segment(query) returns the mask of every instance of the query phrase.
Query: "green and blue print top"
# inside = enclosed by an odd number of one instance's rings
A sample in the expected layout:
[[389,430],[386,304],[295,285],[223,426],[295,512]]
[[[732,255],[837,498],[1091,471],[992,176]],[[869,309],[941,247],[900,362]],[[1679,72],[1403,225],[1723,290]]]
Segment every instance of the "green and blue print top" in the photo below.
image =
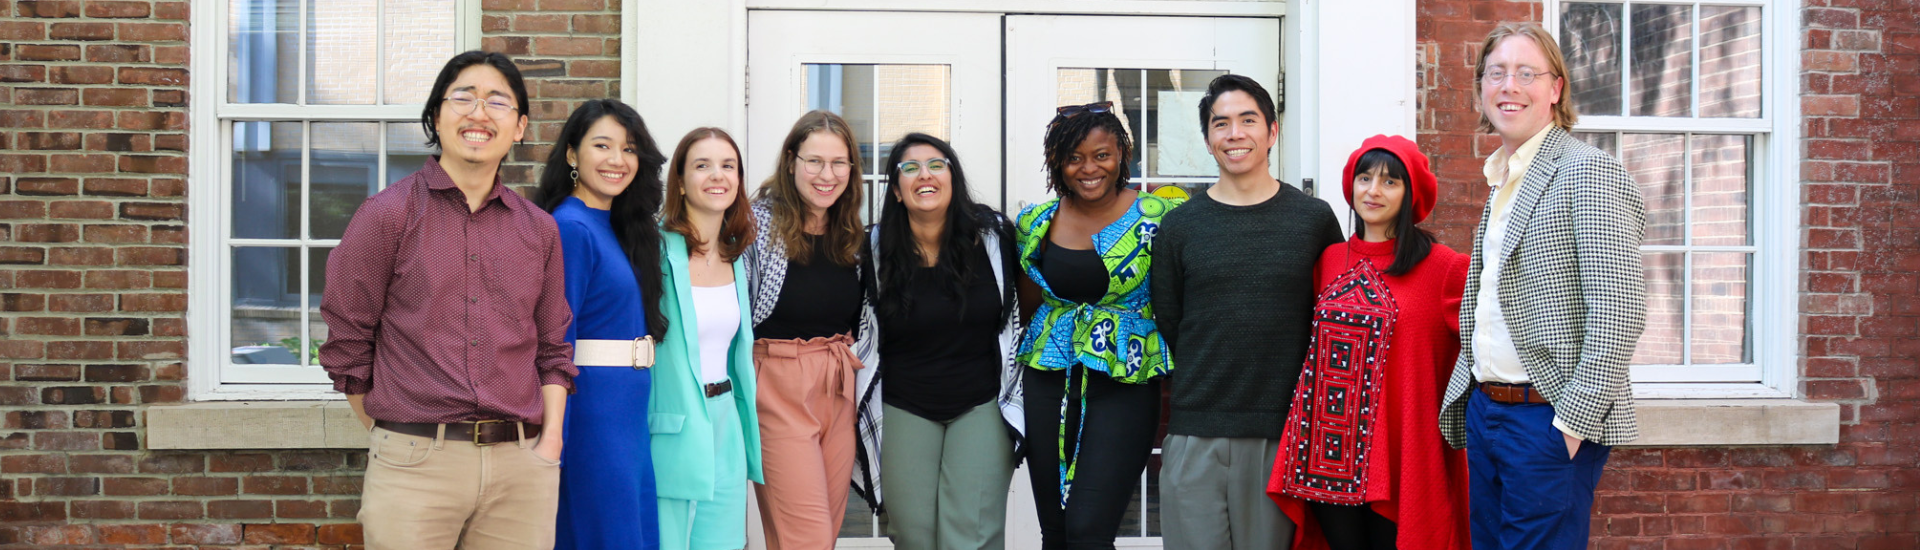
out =
[[1059,203],[1057,199],[1025,208],[1017,219],[1021,267],[1042,291],[1043,303],[1037,309],[1016,352],[1016,363],[1044,371],[1063,371],[1077,365],[1105,374],[1122,383],[1141,384],[1168,373],[1174,364],[1154,322],[1148,282],[1152,244],[1162,218],[1179,203],[1143,192],[1126,214],[1091,237],[1109,276],[1106,293],[1097,304],[1082,304],[1061,299],[1044,279],[1036,263]]
[[[1061,299],[1046,281],[1036,263],[1059,205],[1058,199],[1023,209],[1017,221],[1021,268],[1042,291],[1043,302],[1036,311],[1016,351],[1016,363],[1045,371],[1067,371],[1069,389],[1076,374],[1082,378],[1081,388],[1094,370],[1123,383],[1142,384],[1168,373],[1173,367],[1171,356],[1154,322],[1148,282],[1153,241],[1164,215],[1180,203],[1143,193],[1121,218],[1091,236],[1108,276],[1107,291],[1097,303],[1084,304]],[[1071,493],[1081,441],[1077,436],[1072,446],[1067,445],[1067,414],[1072,392],[1063,392],[1058,430],[1060,496],[1063,509]],[[1073,433],[1083,433],[1087,396],[1080,392],[1080,424]]]

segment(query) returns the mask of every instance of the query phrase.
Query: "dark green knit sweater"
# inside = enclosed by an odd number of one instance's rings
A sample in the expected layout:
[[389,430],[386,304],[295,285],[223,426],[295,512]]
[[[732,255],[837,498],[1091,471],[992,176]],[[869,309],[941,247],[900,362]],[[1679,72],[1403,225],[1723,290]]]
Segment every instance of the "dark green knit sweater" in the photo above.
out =
[[1227,206],[1203,194],[1168,213],[1153,243],[1152,294],[1157,324],[1172,352],[1170,434],[1209,437],[1280,438],[1309,341],[1312,310],[1319,289],[1313,288],[1313,269],[1321,251],[1344,240],[1340,226],[1328,204],[1283,183],[1280,191],[1264,203],[1248,206]]

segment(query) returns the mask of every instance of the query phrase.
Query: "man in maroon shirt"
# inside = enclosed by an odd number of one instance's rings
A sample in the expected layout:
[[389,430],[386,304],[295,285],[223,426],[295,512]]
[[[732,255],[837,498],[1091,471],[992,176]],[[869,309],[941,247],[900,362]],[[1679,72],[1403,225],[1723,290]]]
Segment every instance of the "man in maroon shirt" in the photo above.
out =
[[572,317],[565,299],[561,249],[556,224],[548,214],[499,182],[498,166],[528,127],[526,89],[516,66],[504,54],[470,51],[451,59],[435,81],[422,116],[428,143],[441,149],[423,168],[362,203],[330,257],[321,311],[330,331],[319,361],[372,435],[359,519],[369,549],[546,548],[553,547],[563,415],[576,370],[564,333]]

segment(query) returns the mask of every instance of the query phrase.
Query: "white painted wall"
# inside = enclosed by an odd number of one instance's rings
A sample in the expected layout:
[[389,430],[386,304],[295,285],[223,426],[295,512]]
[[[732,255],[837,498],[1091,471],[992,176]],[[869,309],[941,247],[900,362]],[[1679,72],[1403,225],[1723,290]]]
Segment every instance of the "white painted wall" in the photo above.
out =
[[1347,205],[1341,194],[1341,172],[1348,156],[1369,136],[1384,134],[1416,138],[1415,55],[1415,0],[1302,0],[1289,9],[1299,15],[1298,27],[1299,48],[1288,50],[1289,86],[1304,97],[1289,98],[1289,122],[1297,121],[1302,131],[1294,143],[1300,156],[1297,176],[1288,171],[1290,181],[1314,177],[1318,196],[1328,201],[1345,224]]

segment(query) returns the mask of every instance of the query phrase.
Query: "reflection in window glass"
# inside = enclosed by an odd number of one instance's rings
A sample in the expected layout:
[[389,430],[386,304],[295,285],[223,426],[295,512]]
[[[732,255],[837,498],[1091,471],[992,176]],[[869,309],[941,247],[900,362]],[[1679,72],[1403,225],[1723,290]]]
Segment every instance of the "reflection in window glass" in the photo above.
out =
[[1570,74],[1567,78],[1576,83],[1571,98],[1578,114],[1617,115],[1621,113],[1622,6],[1618,4],[1568,3],[1561,18],[1560,44]]
[[1637,116],[1691,116],[1692,70],[1692,5],[1632,5],[1631,9],[1632,45],[1631,114]]
[[1751,254],[1744,252],[1712,252],[1692,254],[1690,276],[1691,292],[1689,344],[1692,364],[1723,364],[1746,363],[1751,361],[1748,340],[1751,302],[1749,298]]
[[316,239],[339,239],[344,233],[348,220],[363,201],[379,189],[378,175],[380,123],[363,122],[339,123],[316,123],[311,124],[312,147],[308,204],[309,236]]
[[456,12],[445,0],[380,0],[385,24],[383,41],[384,104],[411,104],[424,102],[443,62],[458,53]]
[[1677,252],[1643,253],[1647,291],[1647,314],[1645,327],[1630,363],[1637,364],[1677,365],[1683,363],[1683,342],[1684,330],[1683,295],[1685,253]]
[[420,122],[392,122],[386,124],[386,159],[387,163],[384,184],[390,185],[421,169],[429,157],[436,152],[433,148],[426,146],[424,130]]
[[1685,245],[1685,136],[1681,134],[1625,134],[1621,146],[1621,159],[1632,178],[1639,184],[1645,201],[1647,216],[1644,245]]
[[1700,18],[1701,39],[1700,52],[1700,116],[1755,118],[1761,115],[1761,79],[1762,73],[1761,26],[1761,7],[1702,6]]
[[295,238],[299,229],[299,198],[303,142],[302,122],[235,122],[232,126],[233,143],[232,160],[232,236],[236,238],[253,238],[268,239]]
[[1691,244],[1699,246],[1741,246],[1750,244],[1750,189],[1752,182],[1752,164],[1753,137],[1745,135],[1694,135],[1692,147],[1692,178],[1690,202],[1692,231]]
[[[377,34],[379,27],[377,3],[373,0],[339,0],[309,1],[306,52],[306,104],[374,105],[377,88],[371,81],[376,73]],[[395,26],[411,24],[407,22],[394,21]],[[415,103],[425,98],[414,98]]]
[[301,359],[297,353],[301,346],[300,248],[236,247],[233,252],[231,336],[233,362],[239,364],[301,364]]
[[231,0],[229,4],[228,77],[228,101],[235,103],[297,103],[299,51],[298,47],[300,2],[296,0]]

